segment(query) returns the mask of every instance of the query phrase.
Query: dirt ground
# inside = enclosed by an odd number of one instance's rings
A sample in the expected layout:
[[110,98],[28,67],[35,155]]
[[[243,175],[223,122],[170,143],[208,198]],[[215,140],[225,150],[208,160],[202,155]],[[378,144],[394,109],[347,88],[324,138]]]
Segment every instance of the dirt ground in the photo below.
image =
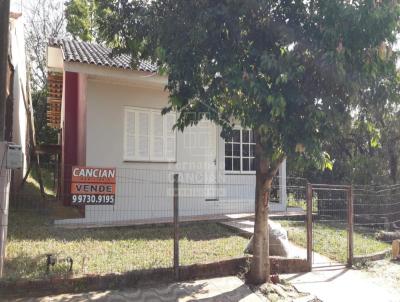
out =
[[381,284],[382,286],[389,287],[394,291],[398,292],[400,295],[400,261],[392,261],[389,259],[380,260],[368,263],[360,269],[368,273],[371,277],[375,279],[377,283]]

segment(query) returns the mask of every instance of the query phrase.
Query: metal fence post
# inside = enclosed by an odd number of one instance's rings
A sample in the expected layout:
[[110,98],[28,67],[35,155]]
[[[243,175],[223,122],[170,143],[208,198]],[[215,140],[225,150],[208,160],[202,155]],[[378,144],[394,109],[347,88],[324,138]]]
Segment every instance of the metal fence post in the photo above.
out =
[[[8,225],[9,213],[9,205],[10,189],[11,175],[11,171],[4,166],[0,164],[0,278],[2,278],[4,273],[5,256],[7,240]],[[0,141],[0,153],[4,159],[7,146],[7,142]]]
[[176,280],[179,280],[179,200],[178,179],[178,174],[174,174],[174,183],[173,188],[174,186],[173,205],[173,212],[174,218],[173,216],[174,228],[174,264],[173,262],[174,270],[174,276]]
[[306,217],[307,237],[307,262],[311,271],[312,268],[312,249],[313,245],[312,230],[312,185],[309,183],[307,183],[306,199],[307,203],[306,209],[307,209]]
[[347,263],[350,268],[353,265],[354,247],[353,237],[354,233],[354,201],[353,186],[350,186],[350,187],[347,192],[347,199],[348,209],[347,213],[348,223],[348,259]]

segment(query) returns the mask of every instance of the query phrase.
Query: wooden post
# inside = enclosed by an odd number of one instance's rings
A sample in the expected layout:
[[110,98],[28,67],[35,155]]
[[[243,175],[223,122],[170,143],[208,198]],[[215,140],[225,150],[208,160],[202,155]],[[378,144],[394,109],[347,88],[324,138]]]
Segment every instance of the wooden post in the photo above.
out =
[[392,246],[392,260],[399,260],[400,256],[400,240],[398,239],[394,240],[393,239]]
[[354,248],[353,236],[354,232],[354,209],[353,205],[354,203],[353,186],[350,186],[350,187],[347,192],[347,199],[348,209],[347,213],[348,225],[348,258],[347,265],[351,268],[353,264]]
[[309,183],[307,183],[306,196],[307,205],[306,207],[307,211],[306,216],[307,238],[307,262],[311,271],[312,268],[312,251],[313,247],[312,228],[312,185]]
[[173,208],[173,212],[174,218],[173,216],[174,228],[174,264],[173,262],[174,270],[174,274],[175,280],[179,280],[179,200],[178,179],[178,174],[174,174],[174,183]]

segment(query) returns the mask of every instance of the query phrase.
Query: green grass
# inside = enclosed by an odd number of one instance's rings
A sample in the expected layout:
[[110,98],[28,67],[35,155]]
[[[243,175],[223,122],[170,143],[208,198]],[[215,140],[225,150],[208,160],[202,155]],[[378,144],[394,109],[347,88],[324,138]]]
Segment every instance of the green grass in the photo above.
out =
[[[6,279],[35,279],[47,277],[46,273],[45,254],[52,253],[64,257],[71,256],[74,261],[74,275],[90,274],[117,273],[140,269],[145,269],[172,266],[173,252],[172,227],[157,227],[139,228],[127,227],[72,230],[57,228],[51,225],[48,219],[33,212],[10,212],[10,220],[5,273]],[[248,240],[239,236],[227,229],[215,223],[199,223],[180,227],[181,239],[180,243],[181,263],[183,265],[216,261],[242,256]],[[57,265],[52,275],[64,275],[68,269],[62,265]]]
[[[307,201],[303,199],[298,198],[291,193],[288,194],[287,203],[287,207],[291,207],[300,208],[304,210],[305,211],[307,211]],[[313,213],[317,213],[318,211],[318,199],[314,197],[312,201],[312,209]]]
[[[326,256],[331,259],[344,263],[347,261],[347,231],[344,229],[337,226],[316,222],[313,225],[313,237],[314,251]],[[354,237],[354,256],[362,256],[386,250],[391,246],[386,243],[377,240],[371,235],[364,234],[360,232],[355,232]],[[289,240],[298,245],[306,248],[306,228],[304,222],[282,220],[277,221],[288,231]]]
[[[43,168],[41,168],[42,179],[45,193],[50,196],[55,196],[54,183],[54,171],[53,171],[47,167]],[[38,171],[36,167],[34,167],[28,177],[27,182],[32,184],[38,190],[40,190],[40,187],[38,179]]]
[[[173,226],[136,228],[132,227],[122,227],[72,230],[54,227],[48,214],[43,216],[35,210],[44,206],[41,200],[36,173],[31,173],[19,197],[24,206],[16,211],[13,205],[10,210],[8,236],[7,253],[5,268],[5,279],[13,280],[24,279],[38,279],[53,276],[62,276],[67,275],[67,266],[62,264],[55,266],[50,275],[46,275],[46,254],[56,254],[61,258],[72,257],[74,264],[72,273],[76,276],[88,274],[120,273],[132,270],[165,267],[171,267],[173,262]],[[230,230],[215,223],[198,223],[189,225],[181,226],[180,255],[181,265],[185,265],[210,262],[242,256],[248,240],[237,235]],[[42,169],[47,194],[52,194],[51,188],[47,171]],[[50,208],[42,213],[53,213]]]
[[[39,215],[36,211],[30,210],[23,211],[11,211],[9,219],[9,231],[5,272],[5,278],[9,280],[46,278],[50,276],[62,276],[67,275],[67,269],[65,265],[57,265],[52,271],[50,275],[46,274],[45,255],[49,253],[56,254],[60,257],[72,257],[74,261],[73,274],[76,276],[88,274],[120,273],[132,270],[166,267],[172,267],[173,251],[172,227],[149,227],[143,228],[123,227],[71,230],[54,227],[47,216]],[[204,263],[242,256],[248,240],[215,223],[197,223],[181,227],[180,253],[181,265]],[[347,253],[347,230],[318,222],[314,225],[314,247],[315,251],[337,261],[346,262]],[[382,251],[391,247],[387,244],[376,240],[371,236],[355,232],[355,255],[364,255]],[[288,230],[289,239],[297,245],[306,247],[306,232],[304,222],[280,220],[281,225]],[[24,194],[29,197],[33,203],[39,202],[38,185],[34,177],[29,177]]]
[[[40,209],[44,210],[46,206],[46,202],[42,197],[40,193],[40,186],[37,177],[36,168],[31,170],[31,171],[22,187],[13,195],[10,201],[10,208],[13,209]],[[54,199],[55,195],[54,189],[50,184],[51,174],[47,169],[42,169],[43,178],[48,180],[43,182],[46,200],[50,200]]]

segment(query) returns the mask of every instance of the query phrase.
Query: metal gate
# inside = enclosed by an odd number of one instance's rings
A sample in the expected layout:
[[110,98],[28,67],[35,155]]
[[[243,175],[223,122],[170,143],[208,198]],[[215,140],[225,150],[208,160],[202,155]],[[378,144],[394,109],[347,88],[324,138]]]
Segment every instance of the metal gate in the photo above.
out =
[[316,266],[346,264],[351,267],[353,260],[353,190],[351,186],[345,185],[308,184],[307,189],[307,216],[308,228],[307,237],[307,248],[308,252],[307,257],[310,264]]

